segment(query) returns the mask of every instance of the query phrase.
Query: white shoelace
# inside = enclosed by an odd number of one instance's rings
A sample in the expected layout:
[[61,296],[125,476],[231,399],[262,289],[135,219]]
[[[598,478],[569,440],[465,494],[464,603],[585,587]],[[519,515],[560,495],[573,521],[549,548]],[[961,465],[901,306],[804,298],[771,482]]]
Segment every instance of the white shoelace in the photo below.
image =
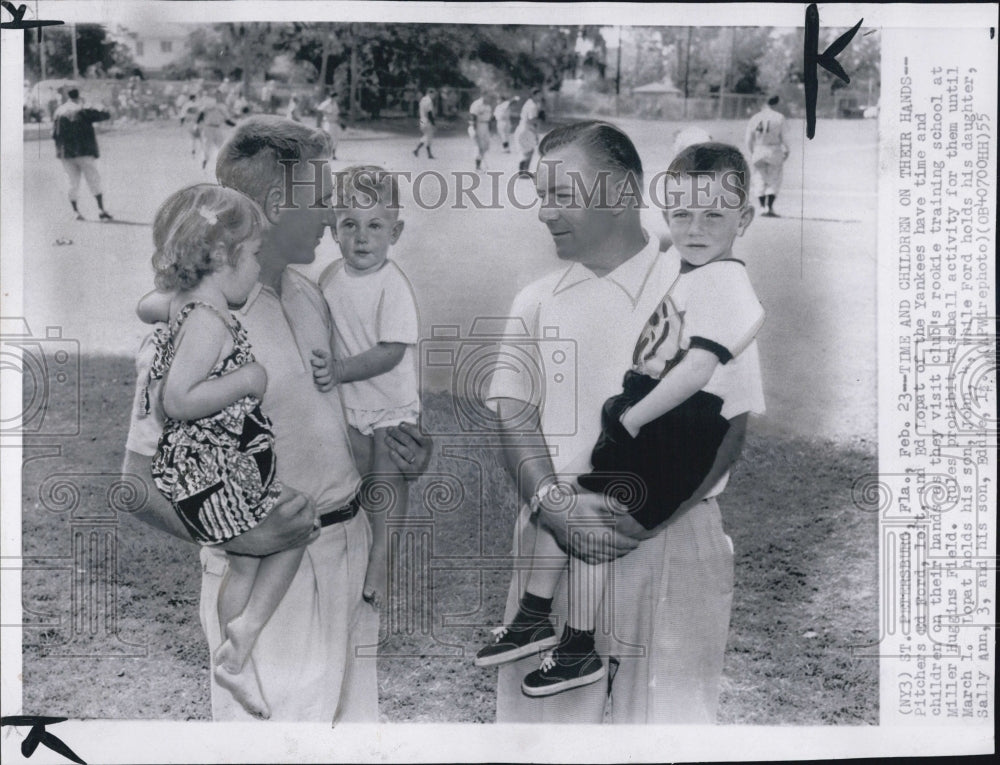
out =
[[540,669],[543,673],[551,670],[556,666],[556,662],[554,658],[554,650],[552,651],[548,651],[543,655],[541,660]]

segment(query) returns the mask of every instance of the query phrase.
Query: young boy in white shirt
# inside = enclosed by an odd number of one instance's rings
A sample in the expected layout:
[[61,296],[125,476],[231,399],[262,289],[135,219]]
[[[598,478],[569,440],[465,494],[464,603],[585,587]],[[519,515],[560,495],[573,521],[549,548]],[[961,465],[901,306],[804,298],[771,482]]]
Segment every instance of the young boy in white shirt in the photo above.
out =
[[389,248],[397,242],[405,224],[399,219],[398,188],[395,177],[378,166],[354,166],[336,174],[333,232],[343,257],[326,268],[318,280],[334,321],[330,348],[313,352],[314,383],[324,392],[340,386],[351,445],[360,474],[367,475],[360,500],[370,519],[373,539],[362,597],[378,607],[385,599],[388,560],[386,518],[390,512],[401,518],[406,512],[408,494],[405,480],[390,458],[385,430],[405,422],[415,425],[420,412],[414,348],[418,339],[418,315],[414,293],[403,271],[388,256]]

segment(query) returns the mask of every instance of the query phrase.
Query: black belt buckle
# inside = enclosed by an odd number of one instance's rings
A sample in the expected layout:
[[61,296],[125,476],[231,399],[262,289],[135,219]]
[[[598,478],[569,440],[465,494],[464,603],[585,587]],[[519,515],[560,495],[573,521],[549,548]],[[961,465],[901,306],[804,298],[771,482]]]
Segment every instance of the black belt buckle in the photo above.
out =
[[356,494],[347,504],[341,507],[323,514],[319,518],[321,527],[326,527],[335,524],[351,520],[356,516],[360,508],[360,501]]

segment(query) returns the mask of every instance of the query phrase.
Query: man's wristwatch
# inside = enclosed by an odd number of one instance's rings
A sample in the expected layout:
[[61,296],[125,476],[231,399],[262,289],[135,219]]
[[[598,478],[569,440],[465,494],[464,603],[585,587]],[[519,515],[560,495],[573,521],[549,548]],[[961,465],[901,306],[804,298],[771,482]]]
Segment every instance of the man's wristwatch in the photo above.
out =
[[540,511],[542,502],[546,499],[550,492],[558,486],[557,481],[546,485],[537,491],[532,497],[529,502],[530,515],[535,515]]

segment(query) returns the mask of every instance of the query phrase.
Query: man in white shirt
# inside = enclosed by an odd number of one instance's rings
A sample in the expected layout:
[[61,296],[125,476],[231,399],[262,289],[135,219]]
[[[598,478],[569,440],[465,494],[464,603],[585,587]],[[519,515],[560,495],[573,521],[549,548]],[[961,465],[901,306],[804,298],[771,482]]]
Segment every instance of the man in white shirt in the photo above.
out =
[[[261,243],[259,283],[237,314],[258,359],[268,373],[268,386],[262,404],[273,424],[281,481],[302,495],[274,510],[260,525],[220,547],[202,547],[201,621],[212,657],[222,640],[217,600],[227,566],[225,551],[262,556],[292,546],[314,534],[290,588],[256,642],[251,657],[273,720],[331,722],[341,721],[376,722],[378,713],[375,659],[358,656],[358,648],[378,645],[378,612],[361,598],[371,534],[356,495],[360,479],[351,456],[342,407],[338,395],[321,393],[314,384],[310,359],[317,338],[329,338],[330,314],[318,287],[288,265],[310,263],[327,224],[328,207],[317,204],[333,192],[329,166],[321,162],[321,177],[315,160],[325,160],[329,150],[324,133],[277,117],[251,117],[240,123],[220,153],[218,182],[241,191],[259,203],[271,225]],[[150,466],[163,421],[156,416],[142,417],[133,411],[123,471],[144,479],[150,488],[148,504],[134,515],[140,520],[186,541],[192,541],[177,515],[151,482]],[[391,430],[390,451],[400,470],[411,477],[424,468],[430,451],[415,428]],[[254,720],[238,702],[212,679],[212,712],[215,720]],[[293,199],[285,199],[286,184],[279,158],[295,159]],[[137,362],[141,387],[151,354],[141,352]]]
[[414,156],[419,156],[419,152],[422,147],[426,146],[427,155],[429,159],[434,159],[431,150],[431,143],[435,130],[435,108],[436,88],[427,88],[426,94],[420,99],[418,106],[419,125],[422,138],[413,152]]
[[[713,496],[742,447],[747,415],[734,418],[709,475],[688,502],[665,525],[647,532],[630,518],[610,516],[599,495],[579,496],[571,516],[543,509],[533,517],[529,507],[581,453],[589,454],[600,432],[600,413],[604,400],[620,391],[622,374],[630,367],[636,340],[679,272],[680,262],[673,254],[660,255],[655,237],[649,237],[641,226],[637,194],[641,193],[642,165],[630,139],[607,123],[586,122],[555,129],[541,142],[536,184],[541,201],[538,215],[553,237],[558,258],[570,265],[529,285],[514,299],[510,332],[523,355],[524,327],[533,338],[541,375],[546,381],[576,366],[576,378],[558,385],[533,385],[529,375],[497,367],[488,396],[504,429],[504,457],[524,504],[515,529],[514,556],[532,553],[537,523],[554,535],[573,555],[590,562],[615,560],[613,580],[629,583],[622,590],[609,585],[597,624],[611,623],[611,630],[597,635],[599,654],[617,658],[619,668],[610,692],[609,720],[624,723],[714,722],[732,596],[733,552]],[[602,723],[609,694],[601,682],[540,699],[523,695],[521,679],[537,666],[531,656],[499,668],[497,722]],[[517,574],[510,585],[504,624],[514,619],[524,585],[523,576]],[[575,364],[557,363],[554,340],[575,349]],[[551,604],[555,623],[566,623],[566,595],[562,591]],[[580,182],[588,190],[603,177],[605,190],[583,205]],[[600,538],[595,529],[607,534],[602,551]]]

